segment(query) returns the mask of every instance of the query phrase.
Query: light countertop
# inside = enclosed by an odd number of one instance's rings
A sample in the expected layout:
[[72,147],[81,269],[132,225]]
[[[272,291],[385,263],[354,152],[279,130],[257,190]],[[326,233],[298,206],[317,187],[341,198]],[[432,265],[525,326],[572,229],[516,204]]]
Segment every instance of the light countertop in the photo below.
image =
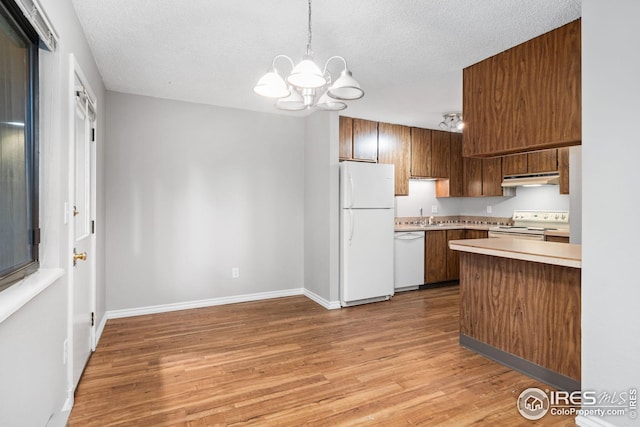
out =
[[496,226],[494,224],[481,224],[459,223],[440,223],[435,225],[420,226],[416,224],[399,224],[395,225],[395,231],[399,232],[422,231],[445,230],[460,229],[481,230],[488,231],[490,227]]
[[577,268],[581,268],[581,245],[553,242],[518,239],[495,239],[476,239],[454,240],[449,241],[449,247],[453,250],[501,257]]

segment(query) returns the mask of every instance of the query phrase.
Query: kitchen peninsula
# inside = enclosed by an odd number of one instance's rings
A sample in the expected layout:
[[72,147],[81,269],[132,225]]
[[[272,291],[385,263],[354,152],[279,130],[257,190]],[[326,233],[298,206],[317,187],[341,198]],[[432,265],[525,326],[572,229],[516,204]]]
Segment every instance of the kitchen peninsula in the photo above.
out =
[[475,351],[560,389],[571,391],[580,389],[581,359],[581,245],[552,242],[511,239],[471,239],[449,241],[450,248],[460,252],[460,344]]

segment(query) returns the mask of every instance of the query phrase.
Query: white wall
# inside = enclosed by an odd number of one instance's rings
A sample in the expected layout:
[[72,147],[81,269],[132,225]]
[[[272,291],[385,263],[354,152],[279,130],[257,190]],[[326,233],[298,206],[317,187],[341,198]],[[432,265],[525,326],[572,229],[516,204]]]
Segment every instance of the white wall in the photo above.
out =
[[[515,209],[550,210],[569,210],[571,196],[559,194],[559,186],[523,187],[516,187],[516,196],[508,197],[476,197],[454,198],[435,198],[435,182],[424,180],[410,180],[409,189],[409,196],[396,196],[396,216],[419,216],[419,209],[423,207],[423,214],[426,218],[431,215],[438,216],[463,215],[476,216],[510,217]],[[438,213],[431,214],[433,205],[438,206]],[[487,206],[492,206],[492,213],[487,213]]]
[[[640,80],[637,73],[640,68],[640,34],[636,20],[640,13],[640,2],[633,0],[602,1],[584,0],[582,7],[582,51],[583,137],[582,154],[583,180],[582,203],[582,242],[583,258],[582,283],[582,388],[587,390],[623,392],[632,387],[640,388],[640,346],[639,313],[640,291],[638,270],[640,230],[635,224],[635,216],[640,210],[640,188],[638,184],[638,160],[640,156],[640,142],[635,125],[640,115]],[[617,426],[638,425],[639,421],[624,417],[606,417],[606,421]],[[605,220],[605,215],[610,215],[611,220]],[[626,125],[611,125],[619,122]]]
[[[107,259],[107,308],[111,310],[135,308],[265,292],[303,288],[304,119],[109,92],[107,98],[107,127],[109,138],[106,149]],[[240,278],[232,279],[233,267],[239,267]]]
[[[461,203],[461,198],[436,198],[435,193],[435,181],[427,180],[409,180],[409,196],[395,196],[395,217],[417,217],[420,213],[420,208],[423,208],[423,215],[427,218],[432,215],[437,216],[442,216],[459,215]],[[432,213],[432,206],[438,206],[438,213]]]
[[581,244],[582,240],[582,154],[582,146],[574,146],[570,148],[570,220],[571,224],[570,235],[570,243]]
[[[40,259],[42,268],[68,268],[72,251],[68,238],[68,228],[63,222],[63,204],[70,199],[68,182],[69,130],[70,112],[68,105],[72,89],[69,85],[69,54],[74,54],[98,99],[98,140],[104,140],[104,92],[103,84],[70,0],[39,0],[60,36],[60,44],[55,54],[40,50],[40,225],[42,232],[42,241],[40,245]],[[0,324],[0,426],[44,426],[51,417],[50,425],[63,425],[65,416],[61,410],[68,396],[67,367],[63,362],[63,344],[67,336],[67,315],[69,292],[68,273]],[[97,294],[98,306],[97,319],[102,319],[104,312],[103,247],[99,246],[97,256],[99,274]],[[100,197],[103,184],[102,165],[102,148],[98,147],[98,225],[103,223],[104,199]],[[104,237],[104,230],[99,228],[98,239]]]
[[304,208],[304,255],[305,288],[324,300],[324,304],[339,303],[339,214],[338,183],[339,177],[338,154],[338,115],[319,111],[307,117],[305,123],[304,181],[305,185]]

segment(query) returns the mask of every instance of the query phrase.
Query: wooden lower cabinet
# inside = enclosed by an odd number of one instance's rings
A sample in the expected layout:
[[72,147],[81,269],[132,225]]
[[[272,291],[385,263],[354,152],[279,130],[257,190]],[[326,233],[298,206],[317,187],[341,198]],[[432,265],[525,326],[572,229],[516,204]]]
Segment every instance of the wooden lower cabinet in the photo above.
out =
[[425,284],[442,282],[447,280],[448,273],[447,268],[447,253],[448,249],[447,230],[430,230],[425,233]]
[[459,279],[459,252],[449,249],[449,241],[454,240],[488,238],[488,232],[484,230],[452,229],[450,230],[428,230],[425,234],[425,284],[429,284],[457,280]]
[[569,237],[559,236],[545,236],[545,241],[554,242],[565,243],[569,243],[570,241]]
[[581,374],[581,269],[472,253],[462,252],[460,256],[461,267],[460,288],[460,340],[466,342],[467,347],[484,354],[492,347],[491,355],[493,359],[503,363],[515,356],[537,365],[534,372],[525,366],[525,372],[544,378],[547,383],[566,390],[579,389]]
[[455,280],[459,279],[459,252],[449,249],[448,242],[451,240],[458,240],[465,239],[466,230],[462,229],[457,230],[447,230],[447,277],[445,280]]
[[476,230],[466,229],[465,232],[464,239],[475,239],[488,238],[488,231],[486,230]]

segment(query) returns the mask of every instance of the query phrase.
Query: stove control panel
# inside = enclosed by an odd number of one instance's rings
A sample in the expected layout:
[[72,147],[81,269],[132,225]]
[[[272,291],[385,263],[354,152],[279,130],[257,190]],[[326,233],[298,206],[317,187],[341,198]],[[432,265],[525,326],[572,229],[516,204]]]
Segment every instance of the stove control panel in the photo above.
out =
[[518,223],[523,222],[550,223],[558,223],[569,224],[569,211],[546,211],[524,210],[515,210],[513,216],[513,220]]

